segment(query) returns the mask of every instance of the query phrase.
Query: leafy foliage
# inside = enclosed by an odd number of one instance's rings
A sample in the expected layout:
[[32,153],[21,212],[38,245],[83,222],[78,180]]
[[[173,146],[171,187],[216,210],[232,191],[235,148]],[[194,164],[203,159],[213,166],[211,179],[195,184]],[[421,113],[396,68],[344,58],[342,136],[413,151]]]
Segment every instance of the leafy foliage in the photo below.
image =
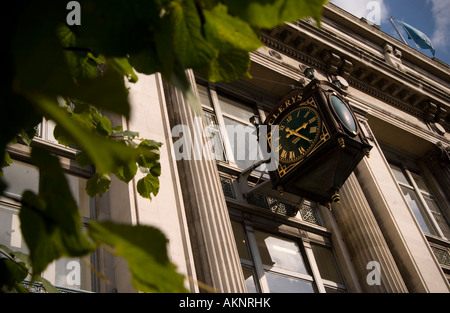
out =
[[153,227],[140,225],[133,226],[108,222],[99,223],[93,221],[90,226],[90,233],[92,237],[100,243],[114,247],[113,253],[126,259],[130,268],[133,284],[136,289],[145,292],[187,292],[183,285],[184,277],[175,273],[175,267],[169,260],[166,249],[167,240],[160,230]]
[[[0,169],[13,162],[5,148],[18,139],[31,146],[36,127],[44,118],[56,122],[54,136],[62,144],[80,148],[75,158],[80,166],[93,166],[97,171],[88,181],[86,191],[91,197],[108,191],[112,175],[126,183],[131,182],[139,170],[144,176],[137,183],[137,189],[141,196],[150,199],[158,194],[161,169],[159,158],[160,143],[139,137],[137,132],[115,128],[102,112],[130,117],[130,106],[125,80],[132,84],[139,79],[135,71],[146,74],[161,73],[164,78],[182,91],[195,112],[201,115],[201,107],[193,92],[185,73],[186,69],[193,68],[211,81],[229,81],[249,76],[250,58],[248,53],[260,47],[257,29],[273,27],[286,21],[294,21],[307,16],[319,19],[322,6],[327,0],[200,0],[81,0],[82,13],[80,26],[67,26],[65,3],[58,0],[30,0],[13,4],[8,18],[3,20],[5,55],[0,61],[5,80],[0,86]],[[94,250],[99,246],[111,246],[114,253],[127,259],[135,288],[142,291],[184,291],[183,279],[168,260],[166,248],[167,239],[157,229],[143,226],[130,226],[111,223],[92,223],[87,234],[82,228],[79,212],[58,159],[37,147],[32,147],[31,160],[39,168],[41,175],[38,195],[28,190],[23,193],[20,215],[22,233],[30,252],[30,258],[26,262],[3,246],[0,250],[7,257],[0,259],[0,288],[4,291],[23,292],[20,281],[31,272],[33,279],[43,281],[39,276],[49,263],[63,256],[82,256]],[[0,178],[0,192],[4,191],[5,183]],[[48,290],[53,288],[44,281]]]

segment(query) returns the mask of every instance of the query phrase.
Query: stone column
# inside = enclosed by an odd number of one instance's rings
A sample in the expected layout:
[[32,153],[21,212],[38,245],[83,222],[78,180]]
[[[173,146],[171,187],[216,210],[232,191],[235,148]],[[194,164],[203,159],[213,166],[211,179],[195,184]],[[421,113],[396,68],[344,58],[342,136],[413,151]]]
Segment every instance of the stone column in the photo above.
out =
[[[355,175],[352,173],[340,190],[341,198],[341,203],[337,205],[333,204],[333,213],[336,219],[354,265],[362,288],[366,292],[375,292],[396,293],[408,291],[381,231],[362,190]],[[380,278],[379,283],[376,279],[379,272]]]
[[426,238],[422,232],[399,187],[380,148],[367,123],[363,121],[362,125],[369,134],[372,147],[370,159],[363,159],[356,168],[355,173],[357,178],[389,247],[391,252],[397,263],[399,269],[410,292],[449,292],[445,276],[435,258]]
[[[180,130],[184,130],[180,138],[173,138],[174,142],[178,140],[184,140],[183,149],[189,149],[189,151],[183,150],[185,158],[177,161],[178,169],[183,196],[197,276],[199,281],[221,292],[247,292],[226,203],[214,157],[210,149],[205,148],[208,144],[204,135],[204,126],[201,120],[197,117],[183,97],[181,92],[165,82],[164,89],[171,128],[176,127]],[[192,82],[195,88],[193,76],[190,72]],[[180,146],[174,145],[176,151]],[[190,154],[191,159],[187,159]]]

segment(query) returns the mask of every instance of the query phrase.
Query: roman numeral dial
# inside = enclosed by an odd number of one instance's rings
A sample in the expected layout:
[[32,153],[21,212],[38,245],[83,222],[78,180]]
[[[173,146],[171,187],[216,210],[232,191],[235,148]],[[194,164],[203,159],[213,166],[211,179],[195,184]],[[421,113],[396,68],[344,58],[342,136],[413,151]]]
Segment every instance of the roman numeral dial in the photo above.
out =
[[319,137],[321,121],[320,116],[314,108],[306,107],[299,107],[288,113],[279,123],[279,145],[278,149],[279,153],[279,160],[281,163],[290,164],[297,162],[309,154],[312,150]]

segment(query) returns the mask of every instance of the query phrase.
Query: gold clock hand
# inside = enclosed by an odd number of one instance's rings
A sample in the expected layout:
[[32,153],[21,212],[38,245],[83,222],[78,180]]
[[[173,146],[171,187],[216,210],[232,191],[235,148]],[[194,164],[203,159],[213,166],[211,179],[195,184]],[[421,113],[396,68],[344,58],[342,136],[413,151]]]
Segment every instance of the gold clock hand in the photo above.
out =
[[300,134],[297,131],[293,130],[289,129],[291,128],[286,128],[286,130],[289,134],[286,135],[286,138],[288,138],[293,135],[305,140],[309,141],[307,142],[311,142],[313,141],[308,138]]
[[303,129],[307,129],[306,128],[308,124],[307,122],[302,125],[302,126],[295,130],[297,132]]

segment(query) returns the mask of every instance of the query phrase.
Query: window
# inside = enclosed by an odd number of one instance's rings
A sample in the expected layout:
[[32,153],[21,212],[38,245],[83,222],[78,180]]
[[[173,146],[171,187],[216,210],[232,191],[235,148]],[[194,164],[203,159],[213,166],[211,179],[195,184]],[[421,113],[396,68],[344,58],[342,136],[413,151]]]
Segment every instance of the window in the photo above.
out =
[[[298,199],[299,203],[286,202],[264,193],[243,194],[238,184],[232,184],[241,171],[250,167],[265,157],[258,142],[258,128],[249,121],[252,117],[261,115],[263,121],[267,107],[262,108],[262,103],[252,101],[252,96],[242,97],[222,90],[229,90],[227,86],[202,85],[197,83],[199,96],[207,124],[207,131],[218,166],[222,187],[228,204],[231,221],[247,290],[251,293],[304,293],[327,292],[345,292],[346,288],[331,248],[329,238],[324,239],[321,234],[324,229],[315,204],[305,199]],[[311,243],[295,235],[300,233],[296,226],[316,232],[311,236],[320,242]],[[258,168],[261,174],[259,178],[253,177],[252,184],[269,178],[265,164]],[[247,223],[242,221],[244,216],[255,216],[259,223]],[[279,222],[285,218],[290,224],[297,223],[294,228]],[[286,227],[292,229],[286,233],[275,229]],[[239,95],[246,94],[242,89]],[[273,224],[275,215],[278,221]]]
[[407,201],[409,206],[421,228],[424,233],[438,236],[445,239],[450,239],[450,228],[448,223],[439,206],[439,205],[420,172],[411,170],[404,165],[390,163],[390,167]]
[[[14,251],[20,251],[28,254],[28,250],[21,234],[19,218],[18,216],[19,212],[21,195],[26,190],[38,191],[39,179],[39,171],[31,165],[26,163],[15,160],[9,167],[4,168],[4,178],[8,186],[5,193],[6,198],[0,199],[0,243],[8,247]],[[60,289],[75,290],[93,291],[95,284],[95,277],[90,269],[90,263],[95,263],[95,253],[87,261],[79,258],[61,258],[50,264],[42,275],[54,285]],[[87,179],[66,173],[66,176],[73,195],[79,207],[84,223],[88,223],[92,216],[92,202],[85,190]]]
[[254,125],[250,123],[250,118],[258,113],[255,103],[248,102],[233,98],[232,96],[224,94],[208,88],[200,84],[197,84],[198,93],[207,125],[206,129],[209,141],[212,147],[212,151],[217,161],[225,162],[239,169],[245,169],[257,162],[261,156],[259,149],[257,129]]
[[223,142],[222,137],[217,120],[212,102],[211,103],[209,92],[206,87],[201,85],[197,85],[198,92],[204,115],[206,124],[206,133],[208,137],[208,140],[211,145],[212,152],[216,160],[225,162],[226,160]]
[[[251,226],[232,221],[232,225],[248,292],[283,293],[314,293],[320,290],[345,291],[345,288],[332,253],[331,249],[319,244],[311,244],[312,249],[304,245],[301,240],[292,239],[280,234],[273,234],[261,229],[255,229]],[[319,269],[318,273],[313,274],[311,269],[310,262],[316,262]],[[311,251],[308,257],[307,248]]]

